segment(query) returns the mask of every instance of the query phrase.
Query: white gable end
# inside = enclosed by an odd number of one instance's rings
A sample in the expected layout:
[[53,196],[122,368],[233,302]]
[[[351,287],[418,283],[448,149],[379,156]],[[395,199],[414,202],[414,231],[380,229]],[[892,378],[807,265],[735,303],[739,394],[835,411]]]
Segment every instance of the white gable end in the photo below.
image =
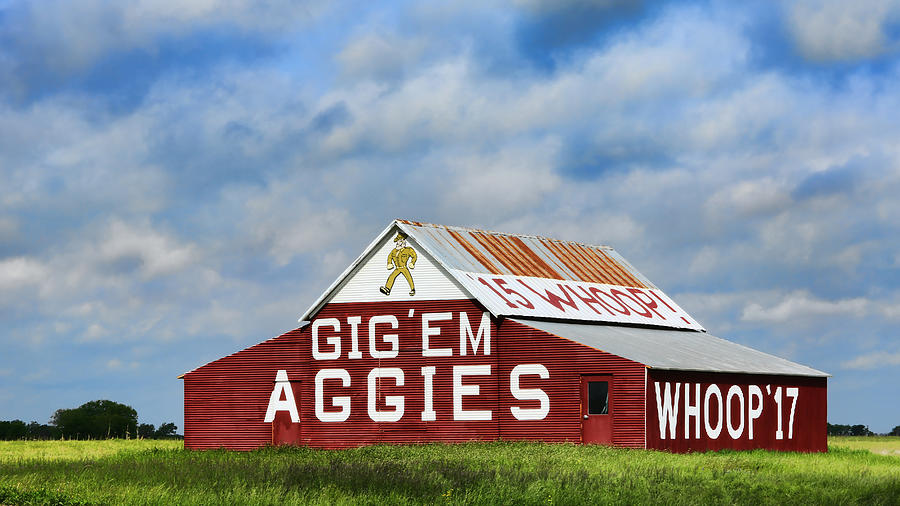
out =
[[447,300],[470,299],[468,295],[459,288],[455,281],[436,265],[412,238],[407,238],[404,245],[402,240],[395,240],[399,236],[395,233],[386,237],[356,271],[352,273],[328,302],[332,303],[431,300]]

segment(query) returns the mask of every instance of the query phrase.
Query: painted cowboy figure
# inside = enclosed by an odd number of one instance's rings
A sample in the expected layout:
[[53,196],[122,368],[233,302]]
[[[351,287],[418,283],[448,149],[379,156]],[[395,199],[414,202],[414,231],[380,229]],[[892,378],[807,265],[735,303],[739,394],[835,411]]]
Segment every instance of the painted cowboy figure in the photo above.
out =
[[417,255],[413,248],[407,245],[407,235],[399,231],[394,240],[396,244],[389,254],[387,260],[387,267],[389,270],[393,269],[386,282],[385,286],[380,287],[380,291],[386,295],[390,295],[394,283],[398,275],[402,274],[407,281],[410,288],[409,296],[415,296],[415,289],[413,280],[409,270],[414,269],[417,259]]

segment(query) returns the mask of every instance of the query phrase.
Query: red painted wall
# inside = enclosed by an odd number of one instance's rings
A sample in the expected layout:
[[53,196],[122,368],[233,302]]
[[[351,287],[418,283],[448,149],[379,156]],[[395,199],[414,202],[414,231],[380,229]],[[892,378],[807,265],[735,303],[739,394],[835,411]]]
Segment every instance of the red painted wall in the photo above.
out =
[[272,424],[263,422],[277,369],[285,369],[290,377],[299,377],[304,367],[296,351],[304,331],[297,329],[210,363],[184,375],[184,396],[185,418],[184,423],[185,447],[192,449],[206,449],[223,447],[231,449],[244,450],[255,448],[270,443],[272,435]]
[[[678,452],[701,451],[725,449],[765,449],[810,452],[827,452],[826,429],[827,400],[826,389],[826,378],[649,370],[646,400],[647,447]],[[699,439],[697,435],[697,417],[693,416],[686,420],[686,405],[698,406],[698,411],[691,410],[691,415],[699,412]],[[673,419],[675,427],[674,439],[671,432]],[[696,404],[698,384],[700,403]],[[750,433],[751,417],[753,429],[752,440]],[[685,400],[685,384],[689,393]],[[664,426],[661,437],[661,419]]]
[[[677,452],[753,448],[825,452],[826,380],[821,378],[702,373],[648,370],[643,365],[507,320],[490,320],[490,354],[485,354],[484,336],[475,353],[467,335],[465,357],[460,352],[460,313],[465,313],[472,331],[477,332],[484,310],[472,300],[327,304],[317,316],[317,320],[338,319],[340,331],[324,325],[318,328],[319,353],[338,356],[321,360],[313,359],[313,325],[298,329],[213,362],[185,375],[185,447],[249,449],[272,443],[273,424],[263,421],[278,370],[285,370],[291,382],[301,421],[293,425],[282,411],[275,422],[293,444],[327,448],[342,448],[379,443],[458,442],[474,440],[539,440],[551,442],[581,442],[581,375],[612,375],[612,443],[618,446],[663,449]],[[518,420],[511,409],[540,410],[542,400],[516,398],[511,391],[511,373],[518,365],[539,364],[546,369],[547,379],[533,373],[520,376],[519,387],[533,394],[539,388],[547,397],[548,409],[543,420]],[[349,397],[349,415],[343,422],[320,421],[315,409],[316,373],[322,369],[345,370],[351,383],[345,388],[339,378],[322,381],[322,408],[326,415],[341,409],[332,405],[335,398]],[[376,369],[403,372],[403,386],[390,377],[373,382],[376,411],[391,412],[388,397],[403,397],[403,415],[396,421],[374,421],[369,413],[368,376]],[[490,374],[462,376],[458,390],[476,394],[457,397],[463,416],[489,411],[489,420],[461,420],[454,416],[454,367],[489,367]],[[397,357],[373,358],[369,348],[369,320],[375,315],[394,315],[398,328],[384,323],[375,326],[376,352],[393,349],[383,336],[397,334]],[[687,405],[696,406],[695,391],[700,385],[700,437],[685,437],[685,383],[690,393]],[[442,350],[450,356],[423,356],[423,314],[448,313],[450,318],[430,320],[429,349]],[[431,367],[433,420],[424,420],[426,383],[422,367]],[[351,321],[357,321],[357,358],[349,358],[353,350]],[[778,439],[777,396],[781,395],[782,439]],[[660,437],[660,409],[666,433]],[[719,397],[723,405],[721,426],[718,413]],[[340,353],[336,353],[334,335],[339,337]],[[671,437],[670,422],[675,421],[675,439]],[[706,393],[710,392],[708,411],[704,402]],[[753,417],[753,440],[748,436]],[[731,418],[724,406],[730,400]],[[691,431],[697,417],[689,420]]]
[[[378,443],[454,442],[503,439],[507,440],[581,441],[580,374],[613,374],[616,394],[611,411],[614,418],[613,444],[643,448],[643,414],[644,366],[507,320],[499,325],[491,318],[491,353],[484,355],[484,336],[475,355],[467,336],[467,356],[460,354],[460,312],[465,312],[473,332],[477,332],[484,310],[471,300],[426,302],[329,304],[322,309],[316,319],[337,318],[341,327],[337,333],[330,325],[318,328],[320,353],[335,352],[334,344],[326,342],[329,336],[340,335],[340,358],[314,361],[312,351],[312,325],[288,333],[209,364],[185,375],[185,447],[249,449],[272,442],[272,424],[263,421],[277,371],[285,368],[292,383],[301,418],[296,444],[327,448],[341,448]],[[509,408],[539,409],[542,401],[516,399],[510,391],[510,373],[520,364],[543,364],[549,376],[543,379],[534,374],[520,376],[520,389],[542,389],[549,399],[549,411],[543,420],[518,420]],[[403,396],[404,414],[397,422],[374,422],[368,414],[368,376],[374,368],[402,369],[405,383],[397,387],[393,378],[378,381],[376,409],[390,412],[385,396]],[[321,369],[346,369],[351,384],[346,388],[338,378],[323,381],[323,410],[339,411],[331,405],[333,397],[350,397],[350,416],[343,422],[324,422],[315,415],[315,374]],[[465,389],[478,385],[478,395],[461,395],[461,406],[465,412],[490,411],[490,420],[459,420],[454,417],[453,366],[489,366],[491,374],[466,376],[460,380]],[[396,315],[398,328],[383,323],[376,326],[376,350],[384,351],[392,347],[381,338],[386,334],[398,335],[399,350],[396,358],[373,358],[369,352],[368,323],[372,315]],[[452,319],[430,321],[429,326],[440,333],[429,338],[430,349],[449,349],[452,356],[422,357],[423,313],[451,313]],[[423,421],[425,381],[421,368],[434,367],[432,381],[434,420]],[[359,317],[356,344],[362,358],[348,358],[353,346],[348,318]]]
[[532,380],[532,384],[541,383],[551,400],[550,414],[545,420],[524,422],[513,419],[508,408],[502,411],[503,428],[501,432],[502,439],[581,442],[581,375],[611,374],[614,392],[610,413],[613,418],[613,444],[617,446],[644,448],[644,385],[645,367],[641,364],[604,352],[510,321],[504,321],[501,325],[502,344],[500,353],[501,371],[501,405],[522,404],[509,393],[509,372],[517,363],[544,363],[550,372],[550,380]]

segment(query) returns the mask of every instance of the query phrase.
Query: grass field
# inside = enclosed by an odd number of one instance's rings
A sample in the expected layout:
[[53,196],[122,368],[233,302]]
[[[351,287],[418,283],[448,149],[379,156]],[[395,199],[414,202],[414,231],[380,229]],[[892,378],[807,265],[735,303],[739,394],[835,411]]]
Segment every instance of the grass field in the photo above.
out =
[[828,455],[763,452],[724,452],[682,455],[591,446],[508,443],[374,447],[340,451],[327,451],[298,448],[269,448],[253,452],[183,451],[180,441],[0,442],[0,504],[383,504],[387,503],[558,504],[900,504],[900,456],[876,454],[894,451],[900,444],[900,438],[833,438]]
[[857,437],[837,437],[829,438],[829,445],[844,448],[867,450],[880,455],[891,455],[900,457],[900,437],[892,437],[888,436],[872,437],[859,436]]

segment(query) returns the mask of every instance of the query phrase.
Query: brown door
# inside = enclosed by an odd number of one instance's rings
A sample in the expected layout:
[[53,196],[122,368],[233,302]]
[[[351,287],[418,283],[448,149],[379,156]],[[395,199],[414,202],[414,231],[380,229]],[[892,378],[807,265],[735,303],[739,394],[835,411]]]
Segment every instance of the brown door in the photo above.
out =
[[[285,410],[276,412],[274,421],[272,423],[272,445],[300,445],[301,437],[301,424],[292,422],[290,413]],[[301,390],[301,386],[300,382],[291,381],[291,385],[299,415],[301,409],[300,396]]]
[[583,444],[612,444],[612,422],[613,388],[612,376],[607,375],[593,375],[589,376],[582,376],[581,382],[582,396],[582,428]]

